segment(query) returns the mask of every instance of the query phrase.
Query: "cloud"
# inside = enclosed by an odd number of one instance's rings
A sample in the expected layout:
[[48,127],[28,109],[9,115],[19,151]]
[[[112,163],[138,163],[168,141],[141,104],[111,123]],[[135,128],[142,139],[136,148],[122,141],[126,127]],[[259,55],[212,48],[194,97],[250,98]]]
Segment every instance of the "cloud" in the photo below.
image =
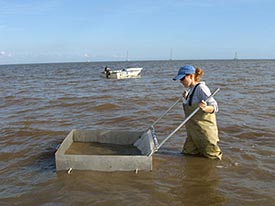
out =
[[11,53],[6,52],[4,51],[0,51],[0,57],[11,57],[12,56]]
[[11,1],[1,2],[0,0],[0,14],[6,16],[17,15],[36,14],[47,13],[52,10],[58,8],[63,5],[63,3],[56,0],[50,0],[48,1],[22,1]]

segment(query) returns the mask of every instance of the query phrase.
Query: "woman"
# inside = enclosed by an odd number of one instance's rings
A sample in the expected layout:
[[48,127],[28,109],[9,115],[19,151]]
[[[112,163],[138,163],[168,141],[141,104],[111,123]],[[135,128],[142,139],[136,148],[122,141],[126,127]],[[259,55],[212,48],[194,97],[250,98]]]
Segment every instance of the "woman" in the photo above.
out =
[[198,68],[195,69],[192,65],[185,65],[179,69],[177,76],[172,80],[180,80],[184,87],[189,89],[189,92],[185,91],[183,95],[186,101],[184,102],[183,106],[186,118],[188,116],[199,106],[201,109],[186,123],[187,137],[183,147],[183,153],[193,155],[201,155],[213,159],[221,159],[222,153],[218,145],[219,138],[218,137],[218,130],[216,121],[216,117],[215,113],[218,112],[218,107],[217,103],[213,97],[206,103],[205,101],[211,94],[209,89],[204,82],[200,81],[204,73],[202,69]]

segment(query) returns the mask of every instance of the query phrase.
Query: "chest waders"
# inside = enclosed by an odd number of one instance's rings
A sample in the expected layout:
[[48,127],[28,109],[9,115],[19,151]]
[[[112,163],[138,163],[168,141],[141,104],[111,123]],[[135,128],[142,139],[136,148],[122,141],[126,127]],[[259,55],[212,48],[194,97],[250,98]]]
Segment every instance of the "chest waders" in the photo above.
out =
[[[219,140],[218,135],[218,131],[216,121],[216,117],[215,113],[208,113],[204,112],[200,109],[186,124],[187,136],[183,149],[183,153],[187,154],[196,155],[202,155],[209,158],[214,159],[221,159],[222,153],[218,145],[217,144]],[[192,113],[199,105],[198,104],[194,104],[188,103],[190,104],[183,104],[184,111],[186,116]]]
[[[181,99],[180,97],[176,102],[155,121],[141,136],[134,144],[139,150],[144,152],[142,154],[149,156],[149,157],[159,150],[162,145],[170,138],[184,125],[189,121],[191,121],[195,115],[199,112],[204,115],[208,115],[207,113],[203,113],[200,108],[195,106],[196,105],[190,106],[188,110],[186,106],[186,117],[183,122],[166,137],[158,144],[158,139],[155,133],[154,126],[174,107]],[[209,144],[209,141],[205,141],[206,147],[210,148],[209,151],[213,150],[214,152],[200,152],[191,138],[192,134],[188,135],[183,151],[189,154],[203,154],[208,157],[214,159],[221,159],[221,152],[217,144],[218,139],[216,123],[215,114],[208,114],[215,119],[211,121],[207,120],[206,128],[207,127],[213,123],[213,127],[216,131],[212,143]],[[216,94],[220,89],[218,88],[207,98],[206,102]],[[204,126],[202,127],[197,127],[194,131],[198,131],[202,128],[204,131]],[[203,151],[205,150],[204,147],[199,147]],[[205,134],[206,137],[211,135]],[[199,118],[199,122],[203,120]],[[198,135],[198,137],[202,137],[202,135]],[[193,131],[193,129],[191,129],[191,134]],[[197,142],[200,142],[198,138]],[[193,123],[190,124],[193,125]],[[201,144],[196,144],[199,145]]]

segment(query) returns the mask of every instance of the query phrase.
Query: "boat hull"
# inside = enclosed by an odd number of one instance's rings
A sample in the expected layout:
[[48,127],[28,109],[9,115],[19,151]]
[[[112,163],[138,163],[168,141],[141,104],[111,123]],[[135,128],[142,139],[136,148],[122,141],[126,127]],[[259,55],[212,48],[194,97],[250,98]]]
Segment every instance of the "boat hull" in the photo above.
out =
[[118,70],[110,71],[110,74],[108,75],[106,75],[106,72],[102,72],[101,75],[103,78],[116,79],[122,79],[133,78],[137,78],[141,77],[141,72],[143,68],[126,68],[128,69]]

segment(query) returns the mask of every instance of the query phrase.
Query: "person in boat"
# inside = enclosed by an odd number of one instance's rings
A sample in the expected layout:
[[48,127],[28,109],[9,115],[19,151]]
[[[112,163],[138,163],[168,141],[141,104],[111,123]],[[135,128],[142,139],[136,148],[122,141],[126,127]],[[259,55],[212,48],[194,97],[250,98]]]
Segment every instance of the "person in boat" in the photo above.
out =
[[200,81],[204,73],[201,68],[196,68],[191,65],[185,65],[179,68],[178,74],[172,80],[180,80],[180,83],[190,92],[184,91],[183,95],[185,100],[183,104],[184,113],[187,118],[199,105],[200,109],[186,124],[187,137],[184,144],[182,152],[189,155],[197,155],[206,157],[212,159],[222,159],[222,152],[218,144],[219,141],[217,124],[216,119],[216,114],[218,111],[218,105],[215,99],[212,96],[207,103],[205,101],[211,94],[210,90],[204,81]]
[[104,70],[106,75],[106,78],[110,78],[109,77],[111,73],[111,69],[110,68],[106,66]]

